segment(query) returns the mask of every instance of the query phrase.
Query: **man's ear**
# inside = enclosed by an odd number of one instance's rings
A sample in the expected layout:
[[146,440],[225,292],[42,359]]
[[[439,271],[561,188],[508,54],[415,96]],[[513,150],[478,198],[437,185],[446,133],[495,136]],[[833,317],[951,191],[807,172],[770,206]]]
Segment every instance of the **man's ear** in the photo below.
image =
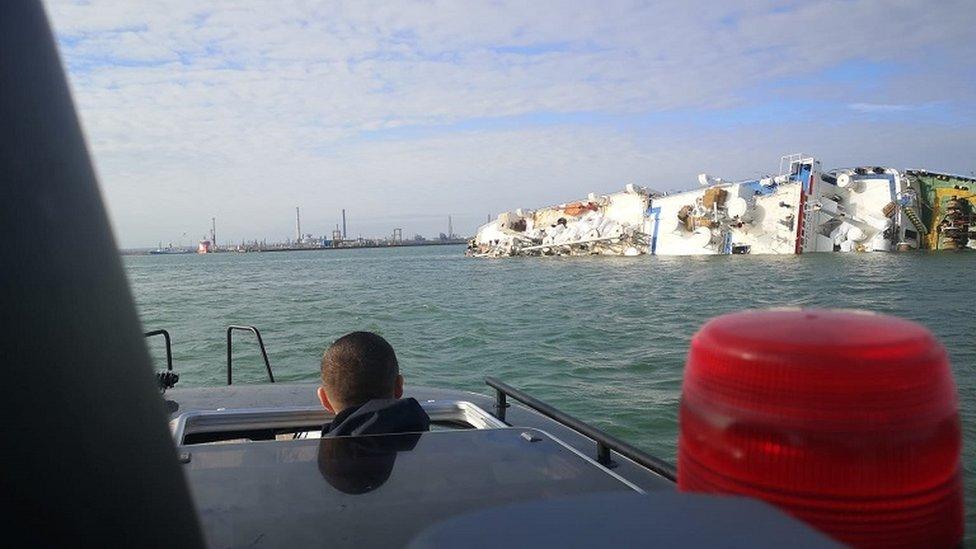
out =
[[319,386],[317,390],[317,394],[320,401],[323,407],[331,413],[335,414],[335,410],[333,405],[329,400],[325,390],[323,386]]
[[401,398],[403,393],[403,384],[404,380],[403,376],[398,374],[395,384],[394,393],[394,398]]

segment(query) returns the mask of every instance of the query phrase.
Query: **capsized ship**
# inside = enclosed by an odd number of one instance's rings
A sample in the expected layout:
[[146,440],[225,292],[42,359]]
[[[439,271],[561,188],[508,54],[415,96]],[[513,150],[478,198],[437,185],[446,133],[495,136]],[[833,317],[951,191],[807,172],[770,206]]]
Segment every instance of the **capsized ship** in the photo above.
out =
[[918,169],[907,170],[908,175],[918,181],[921,191],[920,197],[924,206],[921,212],[923,226],[929,229],[923,238],[924,249],[947,250],[963,248],[976,248],[976,178]]
[[800,154],[782,156],[778,175],[734,182],[703,174],[699,176],[700,189],[665,194],[630,184],[621,192],[604,195],[591,194],[583,200],[532,210],[506,212],[481,227],[469,244],[467,254],[478,258],[529,255],[646,255],[798,254],[810,252],[852,252],[976,248],[976,197],[973,179],[922,170],[903,171],[882,167],[857,167],[823,171],[818,159]]

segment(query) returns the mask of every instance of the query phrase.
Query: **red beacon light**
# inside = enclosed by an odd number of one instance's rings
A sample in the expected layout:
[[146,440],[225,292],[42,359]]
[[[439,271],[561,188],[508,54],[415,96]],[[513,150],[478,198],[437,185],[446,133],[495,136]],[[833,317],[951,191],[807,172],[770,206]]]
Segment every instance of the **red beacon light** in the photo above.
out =
[[843,542],[856,546],[960,546],[963,533],[963,496],[960,463],[961,440],[956,389],[945,350],[926,328],[903,319],[861,312],[833,310],[767,310],[736,313],[713,318],[693,337],[684,375],[678,451],[678,485],[680,490],[744,495],[768,501]]

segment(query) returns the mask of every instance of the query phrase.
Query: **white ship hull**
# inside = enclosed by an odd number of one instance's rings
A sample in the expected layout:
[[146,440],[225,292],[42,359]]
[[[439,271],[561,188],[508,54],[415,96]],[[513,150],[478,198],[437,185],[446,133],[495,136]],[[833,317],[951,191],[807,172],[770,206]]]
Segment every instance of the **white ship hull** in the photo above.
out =
[[818,161],[798,155],[784,156],[779,175],[750,181],[728,182],[702,175],[700,189],[670,194],[655,193],[629,185],[625,191],[602,196],[590,195],[586,200],[533,210],[508,212],[481,227],[469,247],[468,255],[494,257],[525,255],[644,255],[798,254],[812,252],[888,251],[919,248],[920,230],[910,219],[918,210],[918,190],[913,180],[895,169],[860,168],[822,173]]

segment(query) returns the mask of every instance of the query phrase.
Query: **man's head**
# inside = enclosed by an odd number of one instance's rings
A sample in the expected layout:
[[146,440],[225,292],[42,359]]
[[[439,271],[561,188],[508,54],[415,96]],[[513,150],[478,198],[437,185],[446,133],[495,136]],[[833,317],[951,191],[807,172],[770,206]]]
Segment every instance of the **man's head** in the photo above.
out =
[[402,396],[403,381],[394,350],[387,341],[377,334],[369,332],[353,332],[338,339],[326,350],[322,358],[321,371],[322,386],[318,390],[318,396],[324,407],[333,413],[337,413],[349,407],[360,405],[372,399],[383,399],[398,398]]

